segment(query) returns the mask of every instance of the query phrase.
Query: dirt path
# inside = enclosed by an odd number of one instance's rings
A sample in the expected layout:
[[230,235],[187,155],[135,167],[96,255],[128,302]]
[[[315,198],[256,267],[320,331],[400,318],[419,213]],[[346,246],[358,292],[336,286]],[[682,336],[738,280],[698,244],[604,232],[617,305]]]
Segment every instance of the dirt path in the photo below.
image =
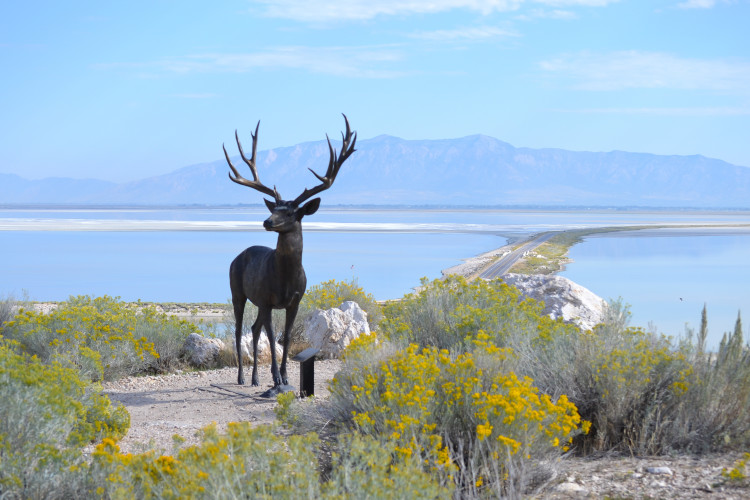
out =
[[[130,432],[118,443],[124,453],[142,451],[149,444],[171,452],[173,434],[178,434],[187,440],[187,444],[198,443],[197,430],[215,421],[223,429],[228,422],[247,421],[259,424],[271,424],[275,419],[275,399],[264,398],[260,395],[272,386],[269,366],[259,366],[260,387],[240,386],[236,384],[237,368],[231,368],[157,376],[130,377],[104,384],[104,390],[112,400],[117,400],[124,404],[131,416]],[[341,363],[336,360],[320,360],[315,362],[315,397],[327,397],[327,382],[332,379]],[[289,382],[299,389],[299,363],[289,363]]]

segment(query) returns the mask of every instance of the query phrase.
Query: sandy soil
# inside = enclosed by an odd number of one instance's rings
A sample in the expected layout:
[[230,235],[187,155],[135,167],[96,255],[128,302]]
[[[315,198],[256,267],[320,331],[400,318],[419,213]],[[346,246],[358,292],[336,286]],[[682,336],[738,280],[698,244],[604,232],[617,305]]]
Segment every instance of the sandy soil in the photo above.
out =
[[[131,416],[131,425],[129,433],[119,444],[123,452],[138,452],[150,445],[170,451],[172,447],[172,435],[178,434],[187,440],[187,444],[198,443],[197,430],[213,422],[223,429],[228,422],[247,421],[259,424],[271,424],[275,419],[275,399],[260,396],[272,386],[270,365],[259,366],[260,387],[237,385],[237,368],[230,368],[156,376],[129,377],[104,384],[104,390],[110,398],[124,404]],[[341,363],[337,360],[320,360],[315,362],[315,397],[324,397],[328,396],[327,384],[337,371]],[[299,363],[289,361],[288,370],[289,382],[299,390]],[[250,370],[246,370],[246,379],[250,378]]]

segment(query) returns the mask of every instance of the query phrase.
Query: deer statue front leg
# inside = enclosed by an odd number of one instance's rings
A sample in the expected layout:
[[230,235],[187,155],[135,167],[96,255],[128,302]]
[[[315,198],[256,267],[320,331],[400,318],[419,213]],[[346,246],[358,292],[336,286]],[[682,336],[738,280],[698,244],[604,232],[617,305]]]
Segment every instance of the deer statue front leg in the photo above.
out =
[[268,314],[264,321],[264,325],[269,343],[269,347],[271,359],[271,370],[274,386],[275,387],[282,385],[282,381],[279,370],[276,358],[275,339],[272,327],[272,315]]
[[280,373],[283,385],[288,385],[287,369],[286,366],[289,347],[290,344],[291,332],[298,310],[299,304],[299,299],[293,305],[286,309],[286,313],[285,328],[283,336],[283,352]]
[[[253,351],[253,366],[251,382],[252,386],[259,386],[258,372],[257,370],[258,348],[258,344],[262,329],[264,325],[265,319],[267,317],[269,318],[267,331],[270,331],[270,308],[267,312],[259,308],[257,317],[252,329]],[[272,352],[272,360],[273,358],[273,350]],[[270,336],[272,336],[271,332]]]

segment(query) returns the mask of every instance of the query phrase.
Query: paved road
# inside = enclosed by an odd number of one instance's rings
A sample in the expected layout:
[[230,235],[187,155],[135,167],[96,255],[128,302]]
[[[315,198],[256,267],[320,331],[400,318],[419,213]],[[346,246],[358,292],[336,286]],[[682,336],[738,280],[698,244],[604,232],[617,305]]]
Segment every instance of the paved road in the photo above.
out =
[[506,274],[509,270],[525,253],[534,249],[554,236],[557,232],[554,231],[537,234],[516,249],[498,260],[480,274],[479,277],[485,279],[491,279],[501,277]]

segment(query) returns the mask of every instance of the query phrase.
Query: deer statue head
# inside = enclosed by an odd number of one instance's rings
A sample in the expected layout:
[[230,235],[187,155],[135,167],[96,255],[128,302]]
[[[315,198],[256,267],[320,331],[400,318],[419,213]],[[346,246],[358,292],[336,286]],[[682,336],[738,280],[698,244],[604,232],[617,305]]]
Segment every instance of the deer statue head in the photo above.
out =
[[[244,251],[230,264],[230,285],[236,323],[235,334],[238,363],[238,384],[244,384],[241,343],[243,315],[247,299],[258,307],[258,316],[251,329],[253,337],[253,362],[252,385],[259,386],[257,372],[257,345],[261,330],[265,329],[271,345],[272,374],[274,385],[272,393],[288,390],[287,372],[286,367],[290,334],[300,301],[306,289],[306,278],[302,264],[302,217],[316,213],[320,205],[320,198],[311,198],[332,186],[342,165],[355,150],[356,132],[352,133],[348,120],[344,114],[346,130],[342,135],[342,149],[338,155],[327,136],[330,158],[326,173],[322,176],[309,169],[321,183],[311,189],[306,188],[298,197],[290,201],[283,200],[275,187],[271,189],[260,182],[256,166],[257,139],[259,122],[252,136],[252,153],[249,159],[245,155],[237,133],[235,137],[241,157],[250,169],[252,180],[242,177],[231,161],[225,147],[223,147],[226,160],[230,168],[229,178],[235,183],[249,187],[273,198],[273,201],[263,198],[271,214],[263,223],[264,229],[279,233],[276,249],[260,246],[251,246]],[[276,367],[275,340],[271,324],[271,309],[286,309],[281,368]]]

